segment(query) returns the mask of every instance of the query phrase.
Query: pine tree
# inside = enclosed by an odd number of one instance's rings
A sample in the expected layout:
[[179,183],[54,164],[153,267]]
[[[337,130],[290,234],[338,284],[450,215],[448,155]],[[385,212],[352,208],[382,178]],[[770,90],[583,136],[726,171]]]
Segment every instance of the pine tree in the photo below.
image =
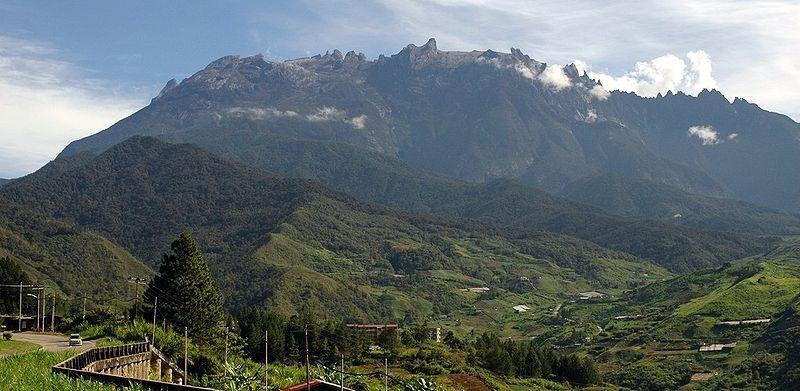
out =
[[147,297],[159,297],[158,315],[162,316],[178,330],[187,327],[189,334],[195,342],[210,344],[218,343],[223,335],[225,312],[223,308],[223,297],[215,282],[198,246],[188,230],[184,230],[171,245],[171,254],[164,255],[158,274],[151,282],[147,292]]

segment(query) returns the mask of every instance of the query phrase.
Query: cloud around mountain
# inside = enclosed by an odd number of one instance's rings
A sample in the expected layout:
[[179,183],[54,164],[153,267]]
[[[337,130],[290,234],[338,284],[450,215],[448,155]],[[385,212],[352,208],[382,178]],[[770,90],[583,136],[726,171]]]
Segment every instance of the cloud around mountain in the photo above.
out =
[[581,72],[586,71],[590,77],[600,81],[606,89],[611,91],[616,90],[627,92],[633,92],[640,96],[651,97],[670,91],[674,92],[682,91],[690,95],[696,95],[704,89],[717,89],[717,83],[712,74],[712,62],[709,54],[701,50],[687,52],[684,59],[672,54],[667,54],[648,61],[641,61],[636,63],[632,70],[616,77],[608,73],[594,71],[591,65],[581,61],[574,62]]

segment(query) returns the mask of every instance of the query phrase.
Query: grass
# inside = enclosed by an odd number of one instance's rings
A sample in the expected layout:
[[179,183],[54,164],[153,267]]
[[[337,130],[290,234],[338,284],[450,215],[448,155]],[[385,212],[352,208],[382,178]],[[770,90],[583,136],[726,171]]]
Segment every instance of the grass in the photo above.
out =
[[727,284],[723,284],[710,293],[686,303],[677,309],[676,314],[680,317],[685,317],[693,315],[708,315],[724,320],[740,320],[764,317],[768,317],[782,310],[795,298],[800,287],[800,279],[793,268],[770,262],[759,263],[760,271],[749,277],[738,281],[734,280]]
[[74,352],[62,352],[56,353],[41,351],[35,351],[6,357],[0,360],[0,390],[27,391],[56,390],[69,391],[108,391],[119,390],[119,388],[94,382],[75,379],[51,372],[51,367],[71,356]]
[[0,357],[4,356],[17,354],[29,352],[33,351],[38,350],[40,346],[36,344],[28,342],[23,341],[7,340],[0,340]]

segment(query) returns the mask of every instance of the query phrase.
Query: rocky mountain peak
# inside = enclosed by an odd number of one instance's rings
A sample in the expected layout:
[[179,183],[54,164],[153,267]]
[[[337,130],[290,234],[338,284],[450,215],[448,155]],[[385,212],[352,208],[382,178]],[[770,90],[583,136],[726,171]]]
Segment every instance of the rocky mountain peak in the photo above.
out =
[[566,75],[572,79],[576,79],[580,77],[581,76],[578,70],[576,65],[573,63],[566,65],[563,69]]
[[224,68],[233,64],[239,61],[240,57],[239,55],[229,55],[220,58],[210,63],[206,67],[206,69]]
[[715,89],[710,90],[705,88],[698,94],[697,99],[708,103],[721,104],[728,105],[730,102],[724,96],[721,92]]
[[421,48],[422,50],[431,51],[436,51],[437,49],[436,42],[434,38],[429,38],[429,39]]
[[156,97],[151,100],[151,103],[163,97],[169,93],[173,90],[178,86],[178,82],[174,78],[169,80]]

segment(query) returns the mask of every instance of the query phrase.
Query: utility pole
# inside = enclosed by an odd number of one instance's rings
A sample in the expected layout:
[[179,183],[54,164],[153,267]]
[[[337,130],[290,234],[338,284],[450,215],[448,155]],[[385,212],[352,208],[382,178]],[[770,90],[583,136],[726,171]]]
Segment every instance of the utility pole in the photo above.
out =
[[129,277],[127,280],[135,285],[135,298],[134,315],[133,319],[134,323],[138,317],[140,304],[139,297],[139,286],[146,284],[146,279],[142,278],[133,277]]
[[54,321],[55,309],[55,305],[56,299],[55,295],[53,295],[52,306],[51,320],[51,324],[50,326],[51,332],[54,332],[54,325],[55,319]]
[[86,297],[84,297],[83,300],[83,307],[82,322],[85,323],[86,313]]
[[36,329],[38,332],[39,328],[41,319],[40,314],[40,301],[42,293],[43,292],[38,292],[40,293],[36,296],[37,300],[37,324]]
[[341,362],[340,381],[340,391],[344,391],[344,356],[342,352],[341,357]]
[[185,327],[185,340],[184,361],[184,384],[188,386],[188,327]]
[[137,282],[135,285],[135,296],[136,302],[135,300],[134,319],[134,323],[137,318],[138,318],[139,306],[139,285]]
[[265,329],[265,390],[267,390],[268,391],[269,387],[269,379],[268,381],[269,376],[268,369],[269,371],[268,350],[268,329]]
[[[40,311],[41,305],[40,307],[41,292],[39,292],[38,296],[37,294],[27,293],[26,296],[28,296],[36,298],[37,302],[36,321],[36,326],[35,330],[38,332],[39,328],[40,318]],[[31,288],[35,291],[39,291],[43,288],[32,287],[34,288]]]
[[43,293],[41,308],[42,309],[41,314],[41,326],[40,331],[43,332],[45,331],[46,317],[46,303],[47,295],[46,297],[47,290],[48,289],[44,288]]
[[151,344],[154,348],[155,346],[155,340],[156,324],[157,304],[158,297],[155,297],[154,301],[153,316],[153,330]]
[[304,330],[305,347],[306,353],[306,390],[309,391],[311,390],[310,385],[310,359],[309,355],[308,334],[308,324],[306,324]]
[[22,300],[23,284],[21,281],[19,284],[19,308],[18,327],[18,331],[21,331],[22,319]]
[[388,357],[385,357],[385,391],[388,391],[388,377],[389,379],[388,370]]

